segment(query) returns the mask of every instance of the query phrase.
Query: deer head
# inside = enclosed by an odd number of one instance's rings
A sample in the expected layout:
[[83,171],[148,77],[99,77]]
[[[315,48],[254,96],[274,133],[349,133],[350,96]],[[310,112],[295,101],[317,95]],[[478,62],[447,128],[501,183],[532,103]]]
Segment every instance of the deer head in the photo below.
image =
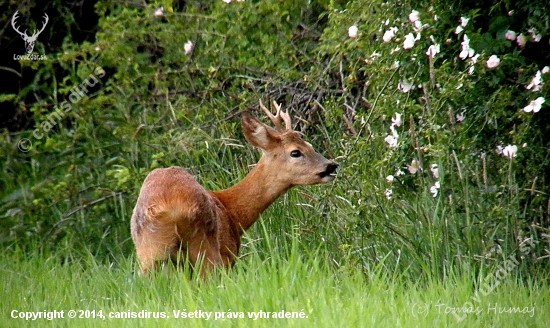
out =
[[281,184],[282,190],[298,185],[310,185],[332,181],[338,165],[314,151],[311,145],[303,140],[297,132],[293,131],[289,113],[281,111],[281,106],[274,101],[273,105],[276,110],[276,115],[272,114],[260,101],[260,107],[270,119],[276,128],[272,128],[260,122],[250,114],[243,115],[242,124],[245,137],[248,142],[262,151],[262,158],[259,164],[263,164],[271,170],[276,177],[269,183]]
[[26,51],[28,54],[32,53],[37,38],[44,29],[47,24],[49,20],[49,16],[45,13],[43,17],[45,20],[42,27],[39,31],[35,30],[35,32],[30,36],[26,34],[26,29],[24,32],[20,32],[18,28],[15,23],[18,17],[18,12],[17,10],[13,17],[11,22],[12,26],[17,33],[20,34],[23,39],[25,43],[25,47]]

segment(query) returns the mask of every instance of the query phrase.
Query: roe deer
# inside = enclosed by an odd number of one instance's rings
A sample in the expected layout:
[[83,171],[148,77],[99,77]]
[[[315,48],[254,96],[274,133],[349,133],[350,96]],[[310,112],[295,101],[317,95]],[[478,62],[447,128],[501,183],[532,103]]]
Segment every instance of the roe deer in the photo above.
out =
[[277,112],[274,116],[260,102],[260,107],[275,125],[276,129],[266,126],[250,114],[246,112],[242,114],[241,123],[245,138],[251,145],[260,149],[262,153],[260,160],[247,176],[240,182],[232,187],[221,191],[208,191],[197,182],[190,174],[180,167],[156,169],[149,173],[142,186],[131,220],[131,231],[142,274],[154,268],[159,262],[184,260],[185,256],[193,266],[202,258],[201,277],[215,266],[231,267],[239,253],[241,235],[258,219],[260,214],[291,187],[297,185],[310,185],[332,181],[338,165],[319,154],[292,129],[290,117],[274,102]]

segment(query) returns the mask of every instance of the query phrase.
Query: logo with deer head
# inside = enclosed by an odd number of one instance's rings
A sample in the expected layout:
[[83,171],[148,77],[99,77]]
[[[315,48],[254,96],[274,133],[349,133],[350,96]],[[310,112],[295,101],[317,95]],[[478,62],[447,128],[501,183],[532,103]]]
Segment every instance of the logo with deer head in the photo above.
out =
[[45,13],[43,17],[45,20],[41,29],[39,30],[35,30],[33,34],[31,36],[27,35],[26,31],[26,28],[24,32],[20,32],[15,22],[17,20],[18,16],[18,12],[17,10],[13,17],[11,22],[14,29],[18,34],[20,34],[23,39],[25,43],[25,48],[27,53],[30,54],[32,53],[34,48],[37,37],[42,33],[49,20],[49,16]]

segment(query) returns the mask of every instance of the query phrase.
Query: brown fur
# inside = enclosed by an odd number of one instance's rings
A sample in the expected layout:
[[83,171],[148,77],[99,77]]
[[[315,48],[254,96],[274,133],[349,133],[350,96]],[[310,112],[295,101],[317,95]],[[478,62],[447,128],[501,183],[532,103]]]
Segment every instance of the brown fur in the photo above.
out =
[[[131,220],[131,230],[142,272],[147,272],[161,262],[184,260],[185,256],[194,266],[200,258],[204,258],[201,274],[215,266],[231,266],[239,252],[241,234],[258,219],[260,214],[278,197],[294,185],[307,185],[331,181],[336,165],[315,152],[310,145],[304,142],[296,132],[290,130],[282,131],[268,127],[249,114],[244,114],[242,120],[243,131],[248,142],[262,150],[263,155],[253,170],[238,184],[226,190],[212,192],[206,190],[188,173],[180,167],[173,167],[153,170],[146,178],[141,189]],[[293,150],[299,150],[304,155],[300,158],[290,158],[289,153]],[[329,171],[326,175],[321,173]]]

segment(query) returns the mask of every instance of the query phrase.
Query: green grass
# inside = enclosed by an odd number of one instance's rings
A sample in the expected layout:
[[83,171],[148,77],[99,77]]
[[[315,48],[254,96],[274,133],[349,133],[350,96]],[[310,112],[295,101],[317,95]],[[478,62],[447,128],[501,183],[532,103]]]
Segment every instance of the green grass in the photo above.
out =
[[[190,278],[188,272],[167,268],[150,277],[141,277],[135,273],[135,262],[132,257],[106,263],[97,263],[94,256],[26,255],[19,252],[1,254],[0,275],[0,327],[76,326],[81,327],[165,327],[180,326],[203,327],[356,327],[467,327],[550,327],[549,305],[550,293],[546,282],[533,283],[527,279],[520,279],[512,271],[493,292],[476,296],[472,284],[476,277],[450,274],[446,280],[427,278],[414,281],[399,274],[390,275],[381,265],[365,273],[347,268],[337,269],[326,260],[327,256],[320,250],[305,255],[294,238],[289,246],[274,246],[273,253],[264,259],[254,248],[230,270],[218,272],[205,282]],[[65,318],[49,321],[45,319],[29,320],[11,318],[13,309],[21,312],[64,311]],[[108,319],[109,312],[138,312],[164,312],[168,319]],[[173,311],[211,313],[211,319],[176,319]],[[100,312],[105,318],[67,318],[69,309],[85,315],[81,310]],[[481,313],[467,315],[447,313],[454,308],[469,307],[471,303]],[[273,312],[300,312],[306,318],[272,318]],[[497,313],[508,307],[519,308],[529,313]],[[267,311],[271,317],[254,320],[247,316]],[[215,320],[216,312],[225,317]],[[231,315],[245,318],[227,318]]]

